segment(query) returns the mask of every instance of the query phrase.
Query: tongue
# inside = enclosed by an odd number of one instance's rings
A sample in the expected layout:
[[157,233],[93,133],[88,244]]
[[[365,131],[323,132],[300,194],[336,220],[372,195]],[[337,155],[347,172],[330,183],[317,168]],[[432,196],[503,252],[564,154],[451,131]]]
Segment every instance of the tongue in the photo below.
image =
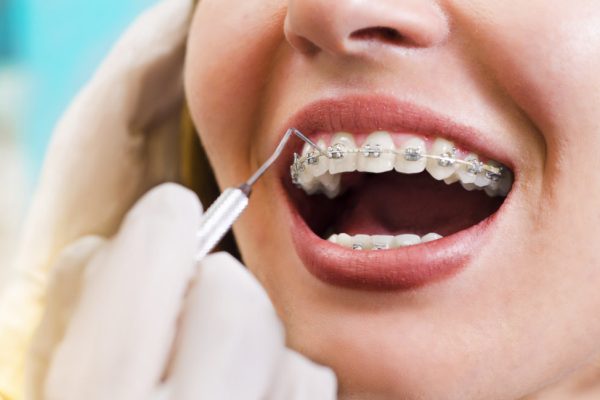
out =
[[422,235],[433,232],[446,236],[477,224],[497,210],[504,200],[500,198],[491,198],[482,191],[468,192],[457,183],[449,186],[442,181],[436,181],[426,172],[416,175],[406,175],[393,172],[381,174],[348,174],[344,177],[343,185],[350,188],[340,199],[339,207],[341,211],[333,225],[335,233],[360,234],[375,234],[396,235],[406,233]]

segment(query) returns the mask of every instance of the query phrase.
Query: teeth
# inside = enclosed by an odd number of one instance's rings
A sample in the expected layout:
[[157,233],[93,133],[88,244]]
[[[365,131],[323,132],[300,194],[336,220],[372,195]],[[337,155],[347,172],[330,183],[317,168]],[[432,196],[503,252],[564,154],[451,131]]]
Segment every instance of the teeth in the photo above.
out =
[[449,177],[445,179],[444,178],[444,182],[448,185],[450,185],[459,181],[460,179],[457,173],[456,172]]
[[442,236],[435,233],[430,233],[421,237],[414,234],[405,234],[396,236],[384,235],[373,235],[373,236],[362,234],[351,236],[344,233],[331,235],[328,239],[328,241],[350,249],[359,251],[366,250],[371,250],[375,251],[392,249],[410,246],[428,242],[440,239]]
[[421,239],[421,243],[425,243],[437,240],[442,238],[442,236],[436,233],[430,233],[426,235],[424,235]]
[[328,198],[332,199],[336,197],[340,193],[341,187],[340,183],[341,181],[341,174],[332,175],[328,173],[326,173],[317,178],[318,182],[321,184],[321,188],[323,192]]
[[372,241],[371,236],[367,235],[356,235],[353,237],[352,244],[352,248],[355,250],[370,250],[372,245]]
[[475,178],[474,183],[475,185],[480,188],[483,188],[487,186],[491,183],[491,180],[484,175],[486,174],[480,174]]
[[512,186],[513,181],[513,177],[511,171],[505,171],[504,174],[505,174],[498,182],[491,181],[489,185],[483,188],[488,196],[493,197],[499,197],[497,196],[505,197],[507,196]]
[[441,159],[428,159],[426,169],[435,180],[442,180],[451,176],[457,169],[455,150],[453,143],[443,139],[439,138],[434,141],[432,148],[429,151],[430,154],[441,157]]
[[477,187],[474,183],[465,183],[461,182],[461,186],[466,190],[468,191],[472,191],[481,188]]
[[376,236],[372,236],[372,249],[375,250],[383,250],[392,248],[393,246],[394,237],[393,236],[385,235],[374,235]]
[[[347,153],[341,158],[331,158],[329,161],[329,170],[330,174],[335,174],[355,171],[357,167],[357,153]],[[357,147],[352,134],[342,132],[335,134],[332,140],[333,146],[340,146],[346,150],[353,149]]]
[[395,169],[398,172],[408,174],[416,174],[424,171],[428,160],[422,156],[426,151],[425,141],[416,137],[412,137],[405,142],[399,149],[399,153],[396,158]]
[[418,244],[421,242],[421,238],[417,235],[413,234],[402,234],[404,235],[399,235],[395,237],[395,243],[396,247],[403,247]]
[[435,180],[442,180],[449,185],[459,182],[467,191],[484,190],[486,194],[492,197],[501,196],[505,197],[512,187],[513,176],[510,170],[493,160],[482,162],[480,157],[476,154],[456,150],[453,143],[441,138],[435,139],[431,145],[427,147],[424,139],[415,135],[399,134],[405,139],[399,148],[395,148],[391,134],[382,130],[370,134],[359,149],[351,133],[339,132],[332,137],[329,145],[322,137],[316,144],[327,153],[323,155],[307,144],[304,147],[300,159],[292,165],[291,172],[295,182],[308,194],[323,193],[332,199],[341,192],[340,180],[342,173],[358,170],[363,172],[380,173],[395,169],[398,173],[413,174],[426,170]]
[[396,157],[393,152],[394,148],[393,140],[388,132],[381,131],[379,132],[375,132],[369,135],[359,152],[357,170],[362,172],[381,173],[393,170]]
[[[337,174],[333,175],[329,173],[328,169],[329,159],[325,157],[319,157],[319,153],[307,144],[303,147],[302,156],[308,158],[302,171],[300,171],[298,178],[298,182],[303,189],[309,194],[314,194],[318,192],[323,192],[330,198],[336,197],[340,191],[340,187],[341,175]],[[322,147],[326,144],[319,139],[318,145]]]
[[[311,153],[314,161],[307,160],[306,167],[307,172],[311,173],[314,177],[318,177],[324,174],[329,171],[329,159],[326,157],[318,157],[317,151],[315,150],[307,144],[304,146],[303,155]],[[327,147],[323,139],[321,139],[316,143],[319,148],[324,149]]]
[[317,178],[305,169],[299,173],[298,182],[302,187],[308,194],[314,194],[319,188],[319,183]]
[[351,248],[352,248],[353,242],[353,238],[349,235],[344,233],[340,233],[342,234],[337,235],[337,244],[338,244],[344,247]]
[[456,173],[462,183],[469,184],[474,184],[478,174],[482,172],[480,168],[482,168],[480,163],[479,158],[476,154],[471,153],[466,156],[464,160],[472,164],[470,165],[461,165],[458,169]]
[[[298,173],[298,182],[305,191],[309,194],[313,194],[317,192],[319,188],[319,183],[314,174],[312,170],[309,170],[310,166],[306,166]],[[302,155],[304,156],[308,154],[310,146],[306,145],[303,150]]]

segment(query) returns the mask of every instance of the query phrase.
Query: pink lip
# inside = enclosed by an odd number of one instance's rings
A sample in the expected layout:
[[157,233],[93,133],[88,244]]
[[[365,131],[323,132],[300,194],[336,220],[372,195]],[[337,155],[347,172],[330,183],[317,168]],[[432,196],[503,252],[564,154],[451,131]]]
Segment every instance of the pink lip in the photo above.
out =
[[[465,268],[490,237],[496,220],[504,214],[511,194],[497,212],[476,225],[436,241],[398,249],[374,251],[355,251],[329,242],[320,238],[309,228],[291,200],[288,190],[291,184],[289,176],[289,162],[293,151],[298,151],[303,143],[299,143],[294,149],[290,148],[286,157],[282,157],[279,169],[282,182],[279,193],[287,205],[291,215],[291,233],[296,252],[309,272],[322,281],[332,285],[363,290],[410,290],[451,277]],[[407,103],[400,103],[391,98],[356,96],[337,99],[320,100],[305,107],[293,116],[284,127],[296,127],[309,137],[321,132],[349,131],[355,133],[367,133],[377,130],[418,133],[428,136],[440,136],[453,141],[457,145],[502,162],[518,174],[500,143],[494,143],[478,131],[460,125],[449,119]]]

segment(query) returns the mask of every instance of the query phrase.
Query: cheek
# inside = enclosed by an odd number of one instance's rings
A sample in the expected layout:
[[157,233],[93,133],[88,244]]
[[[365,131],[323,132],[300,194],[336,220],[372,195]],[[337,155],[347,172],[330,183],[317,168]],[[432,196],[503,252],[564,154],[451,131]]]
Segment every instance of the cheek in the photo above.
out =
[[[589,184],[600,179],[600,158],[597,154],[600,144],[598,113],[600,106],[600,93],[596,90],[600,85],[600,4],[594,0],[579,0],[573,3],[560,0],[529,0],[526,7],[520,1],[456,0],[457,26],[468,31],[465,36],[474,38],[471,44],[490,73],[530,119],[533,126],[538,132],[544,148],[544,164],[535,167],[540,176],[536,178],[543,185],[544,205],[539,211],[543,229],[538,236],[545,239],[552,235],[565,238],[597,237],[600,233],[597,222],[600,218],[600,213],[591,199],[600,198],[600,186]],[[591,246],[583,240],[564,240],[559,247],[580,255],[573,260],[586,258],[588,265],[591,260],[597,263],[597,257],[592,257]]]
[[[568,338],[578,337],[561,357],[565,359],[584,359],[589,351],[596,348],[600,325],[595,317],[600,301],[597,289],[600,278],[600,258],[594,244],[588,239],[600,236],[600,212],[596,199],[600,198],[600,185],[595,184],[600,178],[600,141],[598,117],[600,98],[597,89],[600,85],[600,4],[593,0],[566,2],[562,0],[530,0],[525,7],[521,1],[457,0],[455,13],[458,17],[457,29],[466,29],[465,37],[473,38],[471,44],[478,58],[511,99],[516,102],[538,133],[543,145],[543,165],[536,165],[527,178],[533,190],[525,189],[525,196],[537,202],[529,205],[536,214],[532,218],[536,226],[530,232],[527,245],[528,254],[521,254],[522,266],[539,276],[533,280],[535,289],[527,301],[539,294],[537,316],[546,315],[548,339],[557,341],[542,348],[561,348]],[[541,197],[534,196],[536,183],[541,187]],[[538,332],[532,324],[529,331]],[[529,321],[537,320],[533,314]]]
[[[581,115],[582,107],[593,96],[591,88],[600,82],[600,75],[596,71],[600,61],[600,6],[596,0],[582,0],[569,3],[562,0],[529,0],[526,7],[518,0],[498,2],[492,2],[488,0],[467,0],[456,2],[462,4],[456,12],[460,19],[457,24],[470,30],[469,36],[475,38],[473,45],[499,82],[535,121],[545,133],[563,125],[571,119],[563,110],[577,110]],[[584,106],[583,110],[590,109]]]
[[282,26],[285,13],[280,1],[250,0],[204,0],[200,4],[194,18],[188,42],[185,76],[186,93],[193,119],[216,172],[217,179],[221,185],[239,183],[240,178],[247,178],[252,168],[250,146],[255,127],[259,122],[261,92],[267,81],[273,56],[282,38]]

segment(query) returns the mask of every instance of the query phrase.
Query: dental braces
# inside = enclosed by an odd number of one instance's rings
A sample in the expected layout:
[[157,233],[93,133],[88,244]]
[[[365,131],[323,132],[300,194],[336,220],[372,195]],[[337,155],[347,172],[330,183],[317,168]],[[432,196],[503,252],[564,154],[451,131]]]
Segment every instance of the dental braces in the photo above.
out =
[[462,165],[466,167],[466,171],[474,176],[485,174],[486,178],[493,182],[497,182],[502,179],[505,169],[501,166],[496,166],[484,163],[475,158],[470,156],[463,160],[456,157],[457,149],[453,148],[450,150],[439,155],[425,154],[422,148],[418,147],[409,147],[402,151],[398,151],[394,149],[382,149],[379,144],[366,144],[361,148],[347,149],[341,144],[337,143],[328,147],[325,152],[321,149],[309,151],[306,155],[300,156],[294,152],[294,160],[291,168],[290,166],[292,179],[295,184],[299,183],[299,174],[304,171],[307,165],[317,165],[323,156],[331,160],[338,160],[342,159],[349,154],[361,154],[367,158],[379,158],[384,154],[392,154],[396,156],[401,156],[407,161],[415,162],[424,159],[428,159],[437,160],[439,165],[443,167],[452,167],[456,165]]

